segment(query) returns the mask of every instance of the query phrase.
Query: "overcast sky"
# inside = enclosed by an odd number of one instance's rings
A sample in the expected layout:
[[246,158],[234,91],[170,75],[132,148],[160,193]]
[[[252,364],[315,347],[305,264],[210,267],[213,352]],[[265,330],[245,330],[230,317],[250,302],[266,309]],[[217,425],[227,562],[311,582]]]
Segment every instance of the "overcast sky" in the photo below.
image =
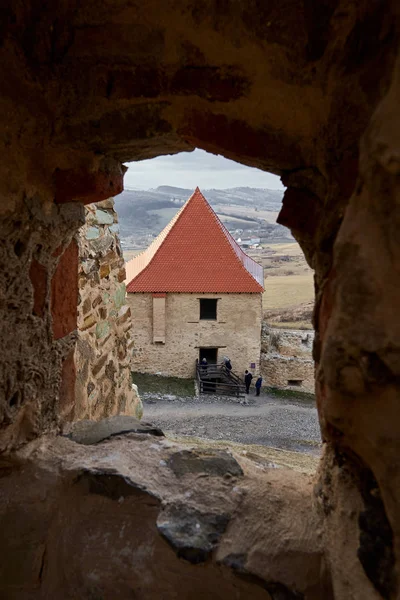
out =
[[149,189],[164,185],[193,189],[197,186],[204,189],[223,189],[235,187],[250,187],[274,189],[284,189],[278,176],[253,168],[247,167],[218,155],[209,154],[202,150],[197,149],[192,152],[185,152],[173,155],[161,156],[150,160],[128,163],[128,169],[124,179],[126,189]]

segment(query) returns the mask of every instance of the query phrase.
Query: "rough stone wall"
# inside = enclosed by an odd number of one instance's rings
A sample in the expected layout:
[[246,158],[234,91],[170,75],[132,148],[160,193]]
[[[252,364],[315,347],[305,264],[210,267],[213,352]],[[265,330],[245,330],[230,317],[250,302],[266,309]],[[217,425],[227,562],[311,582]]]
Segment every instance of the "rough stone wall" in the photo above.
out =
[[[261,349],[261,372],[265,385],[286,389],[300,390],[306,392],[315,393],[315,365],[312,356],[312,351],[314,339],[314,331],[288,330],[270,327],[264,322],[262,326]],[[293,381],[292,385],[288,381]],[[293,382],[298,381],[297,385]]]
[[108,199],[95,205],[85,206],[86,222],[77,235],[79,251],[79,260],[78,335],[75,353],[75,361],[77,372],[76,390],[75,419],[100,419],[116,414],[128,414],[140,418],[142,414],[142,405],[136,389],[132,388],[130,366],[131,346],[131,308],[126,304],[125,273],[124,261],[118,235],[117,215],[114,209],[114,199]]
[[[147,373],[159,373],[166,376],[195,377],[195,361],[199,356],[199,347],[218,347],[218,361],[222,360],[223,356],[229,356],[235,373],[240,374],[254,362],[259,369],[261,337],[261,294],[166,294],[166,344],[153,343],[153,301],[152,294],[142,294],[127,294],[129,305],[132,311],[132,338],[134,342],[132,361],[132,370]],[[217,321],[199,320],[199,297],[218,298]]]
[[[64,419],[71,419],[74,411],[75,389],[75,370],[73,360],[74,347],[76,338],[78,249],[73,237],[78,228],[84,221],[84,211],[82,206],[74,204],[55,206],[42,190],[42,197],[37,190],[29,197],[18,182],[11,182],[14,192],[11,197],[18,210],[17,214],[3,210],[0,226],[1,231],[0,268],[0,334],[2,345],[0,372],[0,452],[10,450],[43,433],[52,430]],[[11,183],[2,180],[2,188]],[[21,173],[21,184],[25,174]]]

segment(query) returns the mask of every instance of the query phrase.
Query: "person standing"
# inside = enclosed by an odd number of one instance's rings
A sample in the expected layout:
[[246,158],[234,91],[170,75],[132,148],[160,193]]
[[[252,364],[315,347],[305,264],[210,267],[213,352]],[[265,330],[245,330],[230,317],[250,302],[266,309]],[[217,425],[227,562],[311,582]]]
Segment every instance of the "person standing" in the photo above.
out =
[[256,396],[260,396],[260,392],[262,384],[262,380],[263,382],[261,375],[259,375],[257,380],[255,384],[256,392]]
[[230,359],[228,357],[224,357],[225,367],[227,371],[227,373],[230,377],[230,374],[232,370],[232,365]]
[[251,383],[253,377],[251,373],[246,369],[245,372],[245,376],[244,378],[246,390],[246,394],[249,394],[249,391]]

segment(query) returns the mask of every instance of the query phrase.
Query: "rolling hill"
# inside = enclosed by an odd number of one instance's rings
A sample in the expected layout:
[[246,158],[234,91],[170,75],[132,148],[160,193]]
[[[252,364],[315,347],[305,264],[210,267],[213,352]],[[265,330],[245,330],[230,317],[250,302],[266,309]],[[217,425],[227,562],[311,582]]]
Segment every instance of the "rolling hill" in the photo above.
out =
[[[283,241],[292,239],[290,232],[285,228],[276,224],[276,217],[281,207],[283,191],[275,190],[241,187],[222,190],[218,189],[201,190],[224,224],[235,236],[248,237],[259,237],[266,241]],[[168,186],[161,186],[150,190],[127,190],[114,199],[119,218],[121,239],[125,248],[137,248],[146,247],[156,235],[160,232],[192,194],[193,190]]]

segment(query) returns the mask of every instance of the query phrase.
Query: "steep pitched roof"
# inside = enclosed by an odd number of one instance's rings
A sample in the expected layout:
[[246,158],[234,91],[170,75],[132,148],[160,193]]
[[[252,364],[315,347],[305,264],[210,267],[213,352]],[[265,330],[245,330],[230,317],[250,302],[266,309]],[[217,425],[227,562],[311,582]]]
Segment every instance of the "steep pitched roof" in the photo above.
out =
[[142,292],[221,293],[261,293],[263,289],[263,268],[245,254],[218,218],[200,191],[197,187],[194,193],[168,225],[146,250],[127,263],[127,291],[131,293]]

